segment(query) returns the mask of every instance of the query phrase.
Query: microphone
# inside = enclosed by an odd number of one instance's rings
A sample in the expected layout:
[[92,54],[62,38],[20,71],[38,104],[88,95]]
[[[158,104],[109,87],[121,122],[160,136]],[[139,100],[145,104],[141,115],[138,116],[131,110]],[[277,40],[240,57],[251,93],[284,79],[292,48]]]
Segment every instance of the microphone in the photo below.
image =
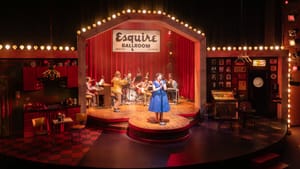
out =
[[164,87],[163,87],[165,83],[165,81],[163,80],[161,80],[160,83],[162,89],[164,89]]

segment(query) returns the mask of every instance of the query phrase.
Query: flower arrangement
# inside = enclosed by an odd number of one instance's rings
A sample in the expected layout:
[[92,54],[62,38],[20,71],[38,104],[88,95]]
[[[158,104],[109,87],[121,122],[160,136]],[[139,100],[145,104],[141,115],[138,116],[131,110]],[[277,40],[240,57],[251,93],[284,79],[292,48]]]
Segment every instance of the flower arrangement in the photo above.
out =
[[43,78],[46,79],[52,80],[59,79],[60,77],[60,72],[59,72],[56,70],[55,70],[53,66],[50,66],[48,70],[44,71],[42,74]]

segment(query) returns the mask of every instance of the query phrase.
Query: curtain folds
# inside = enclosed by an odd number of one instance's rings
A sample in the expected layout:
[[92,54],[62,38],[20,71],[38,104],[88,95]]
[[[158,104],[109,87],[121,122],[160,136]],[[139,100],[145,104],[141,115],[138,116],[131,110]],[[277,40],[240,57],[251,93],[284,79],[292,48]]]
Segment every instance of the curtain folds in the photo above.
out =
[[155,73],[160,72],[164,74],[167,79],[167,73],[172,73],[179,86],[179,94],[185,98],[194,101],[194,42],[183,37],[175,33],[170,34],[168,29],[163,28],[159,28],[161,33],[161,47],[160,52],[154,53],[144,53],[122,52],[112,52],[112,30],[107,31],[97,35],[96,36],[86,40],[86,62],[87,66],[86,75],[92,77],[98,82],[103,74],[106,82],[109,83],[115,71],[118,70],[122,73],[122,77],[130,71],[134,77],[139,71],[144,75],[149,72],[150,80],[154,79]]

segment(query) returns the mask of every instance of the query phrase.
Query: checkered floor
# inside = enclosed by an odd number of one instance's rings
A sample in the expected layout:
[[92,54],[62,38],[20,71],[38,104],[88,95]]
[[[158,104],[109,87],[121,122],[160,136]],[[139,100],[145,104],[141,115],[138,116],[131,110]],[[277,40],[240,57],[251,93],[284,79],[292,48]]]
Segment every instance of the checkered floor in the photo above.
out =
[[28,138],[6,139],[0,139],[0,153],[8,156],[12,156],[17,158],[29,160],[34,162],[38,162],[59,165],[72,166],[76,166],[88,151],[93,144],[95,140],[99,137],[102,131],[97,129],[85,128],[79,136],[78,133],[65,132],[62,134],[58,134],[54,136],[45,136]]
[[[199,163],[199,166],[207,160],[210,162],[216,160],[224,159],[224,156],[229,157],[234,157],[238,156],[243,152],[247,153],[256,151],[263,147],[276,143],[284,136],[285,132],[283,124],[279,122],[262,119],[260,119],[254,124],[249,124],[244,128],[237,123],[232,124],[224,123],[220,126],[218,122],[213,120],[206,120],[191,128],[191,138],[186,142],[182,142],[174,144],[159,145],[153,144],[139,144],[132,140],[121,134],[113,134],[105,132],[99,129],[87,128],[83,131],[79,138],[78,132],[73,135],[67,131],[62,134],[37,138],[20,138],[16,139],[8,138],[0,138],[0,161],[1,169],[12,168],[23,166],[32,168],[47,169],[86,168],[94,167],[101,168],[116,168],[116,164],[125,168],[153,168],[154,165],[161,168],[168,167],[175,167],[179,165],[186,165]],[[123,154],[140,154],[138,161],[135,156],[127,156],[124,158]],[[112,146],[116,153],[105,153],[111,151]],[[222,153],[215,152],[222,149]],[[215,146],[209,146],[212,142]],[[231,143],[226,146],[223,145],[227,143]],[[9,164],[8,168],[5,164]]]

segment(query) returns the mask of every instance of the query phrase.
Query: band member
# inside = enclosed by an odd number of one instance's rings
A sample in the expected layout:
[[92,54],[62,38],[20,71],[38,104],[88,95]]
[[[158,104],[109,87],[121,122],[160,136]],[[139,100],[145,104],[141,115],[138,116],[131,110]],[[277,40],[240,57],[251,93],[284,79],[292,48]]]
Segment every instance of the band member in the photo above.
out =
[[163,113],[166,112],[170,111],[170,107],[166,91],[167,89],[166,82],[167,81],[163,80],[163,75],[160,73],[158,73],[157,72],[155,81],[153,81],[152,88],[152,95],[150,99],[150,102],[148,110],[156,113],[156,122],[159,122],[160,125],[165,125],[166,123],[163,119]]
[[104,76],[102,75],[100,80],[97,82],[96,83],[97,86],[103,86],[104,82],[105,84]]
[[122,91],[122,87],[127,84],[128,84],[128,81],[125,79],[121,79],[121,75],[120,71],[116,71],[112,80],[111,81],[113,85],[111,89],[112,94],[115,98],[114,97],[114,102],[113,106],[114,112],[118,112],[120,111],[119,107],[121,102]]
[[167,90],[168,98],[174,102],[177,102],[177,96],[178,88],[178,84],[173,78],[173,77],[171,73],[168,74],[167,86]]
[[97,104],[97,98],[98,92],[101,90],[98,87],[93,84],[95,80],[94,81],[91,77],[87,77],[86,80],[86,95],[92,97],[92,106],[96,106]]
[[148,78],[149,80],[149,72],[146,73],[144,78]]
[[[97,87],[101,90],[104,90],[104,87],[103,87],[105,83],[104,76],[102,75],[100,80],[97,82],[96,83]],[[98,105],[102,107],[104,106],[104,95],[99,93],[98,98]]]
[[136,85],[137,90],[139,95],[142,95],[143,97],[144,107],[147,104],[149,96],[151,96],[151,92],[150,89],[152,86],[152,81],[150,81],[149,82],[148,77],[144,77],[144,81],[142,81]]
[[129,74],[128,72],[126,76],[126,73],[123,80],[127,81],[127,84],[122,87],[122,103],[126,102],[127,100],[128,102],[126,95],[127,97],[127,93],[128,95],[130,91],[131,93],[131,89],[134,88],[134,79],[132,78],[132,74],[130,71]]
[[134,79],[134,82],[137,83],[141,82],[143,80],[143,76],[141,70],[140,72],[140,68],[138,68],[137,73]]

